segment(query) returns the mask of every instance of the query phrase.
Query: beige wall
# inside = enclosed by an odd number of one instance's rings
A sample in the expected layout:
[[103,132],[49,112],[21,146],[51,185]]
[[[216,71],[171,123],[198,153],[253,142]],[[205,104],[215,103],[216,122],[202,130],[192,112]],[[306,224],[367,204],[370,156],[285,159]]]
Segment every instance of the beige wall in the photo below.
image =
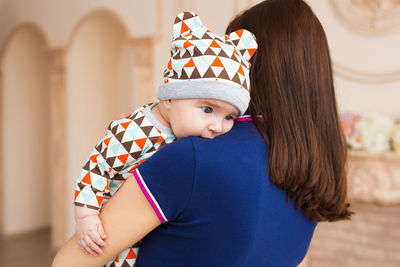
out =
[[[395,117],[400,117],[400,108],[397,100],[400,99],[400,29],[391,33],[383,34],[368,34],[355,30],[347,24],[344,18],[340,16],[332,4],[333,0],[306,0],[310,5],[319,18],[327,34],[334,63],[336,88],[339,98],[339,104],[342,110],[350,110],[360,112],[373,112]],[[357,19],[357,14],[354,13],[352,18]],[[397,75],[391,75],[389,74],[397,71]]]
[[33,21],[40,26],[49,37],[49,42],[52,47],[57,47],[64,46],[68,43],[76,25],[87,15],[91,12],[97,9],[105,9],[113,11],[126,23],[131,34],[137,37],[152,35],[156,34],[158,22],[158,18],[155,14],[158,7],[158,0],[148,0],[144,1],[138,0],[115,0],[111,1],[105,0],[71,0],[67,1],[57,0],[37,0],[33,1],[17,0],[3,0],[0,11],[0,23],[1,27],[0,34],[0,43],[3,43],[12,29],[17,25],[26,21]]
[[49,96],[48,63],[46,55],[46,42],[41,33],[34,26],[26,25],[17,30],[8,43],[8,50],[3,60],[3,86],[1,109],[2,116],[1,120],[3,129],[1,142],[2,164],[1,174],[3,178],[2,185],[3,224],[3,233],[10,234],[45,227],[49,224],[49,168],[48,164],[49,158]]

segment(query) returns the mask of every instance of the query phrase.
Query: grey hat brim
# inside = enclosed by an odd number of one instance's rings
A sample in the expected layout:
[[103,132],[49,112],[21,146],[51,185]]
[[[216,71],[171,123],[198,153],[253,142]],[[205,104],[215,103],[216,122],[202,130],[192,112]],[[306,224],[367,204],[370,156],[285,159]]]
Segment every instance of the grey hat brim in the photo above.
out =
[[240,87],[235,84],[231,84],[231,82],[220,79],[218,80],[212,79],[208,80],[202,79],[197,80],[181,81],[166,83],[159,86],[159,90],[157,96],[158,100],[179,99],[199,98],[204,99],[215,99],[224,101],[233,105],[238,109],[241,115],[243,115],[247,109],[249,104],[250,98],[249,92],[245,89]]

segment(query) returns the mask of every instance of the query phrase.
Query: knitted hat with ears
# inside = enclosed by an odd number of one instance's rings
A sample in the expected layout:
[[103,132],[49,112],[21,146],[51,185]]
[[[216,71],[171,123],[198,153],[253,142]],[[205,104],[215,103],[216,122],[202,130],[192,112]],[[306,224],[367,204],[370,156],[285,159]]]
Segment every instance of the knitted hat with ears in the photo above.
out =
[[168,62],[168,66],[164,73],[164,82],[159,88],[157,98],[161,100],[173,99],[198,98],[218,99],[232,104],[237,107],[241,115],[245,112],[248,107],[250,97],[249,92],[250,88],[249,73],[249,60],[257,48],[257,44],[254,35],[245,29],[238,30],[228,35],[220,36],[212,32],[206,27],[202,23],[198,15],[192,12],[184,12],[177,15],[173,29],[173,39],[171,49],[171,56]]

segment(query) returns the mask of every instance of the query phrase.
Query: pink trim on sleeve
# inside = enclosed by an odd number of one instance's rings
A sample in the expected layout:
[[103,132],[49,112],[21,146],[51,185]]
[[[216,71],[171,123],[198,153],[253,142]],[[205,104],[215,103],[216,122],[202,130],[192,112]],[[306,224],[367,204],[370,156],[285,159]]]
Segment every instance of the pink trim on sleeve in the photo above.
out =
[[244,115],[246,116],[242,116],[236,119],[235,122],[249,121],[253,121],[252,117],[248,115]]
[[166,217],[161,209],[159,205],[150,191],[143,180],[143,179],[138,169],[133,170],[133,174],[139,186],[147,199],[161,222],[162,223],[164,223],[168,221]]

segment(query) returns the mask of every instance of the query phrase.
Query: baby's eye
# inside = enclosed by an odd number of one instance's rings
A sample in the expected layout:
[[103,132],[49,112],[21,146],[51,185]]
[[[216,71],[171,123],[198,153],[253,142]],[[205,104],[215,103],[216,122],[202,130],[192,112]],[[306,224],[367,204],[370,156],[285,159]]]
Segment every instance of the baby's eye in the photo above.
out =
[[227,120],[234,120],[235,118],[233,116],[229,115],[224,118]]
[[205,113],[212,113],[213,112],[213,108],[208,106],[203,106],[202,108]]

